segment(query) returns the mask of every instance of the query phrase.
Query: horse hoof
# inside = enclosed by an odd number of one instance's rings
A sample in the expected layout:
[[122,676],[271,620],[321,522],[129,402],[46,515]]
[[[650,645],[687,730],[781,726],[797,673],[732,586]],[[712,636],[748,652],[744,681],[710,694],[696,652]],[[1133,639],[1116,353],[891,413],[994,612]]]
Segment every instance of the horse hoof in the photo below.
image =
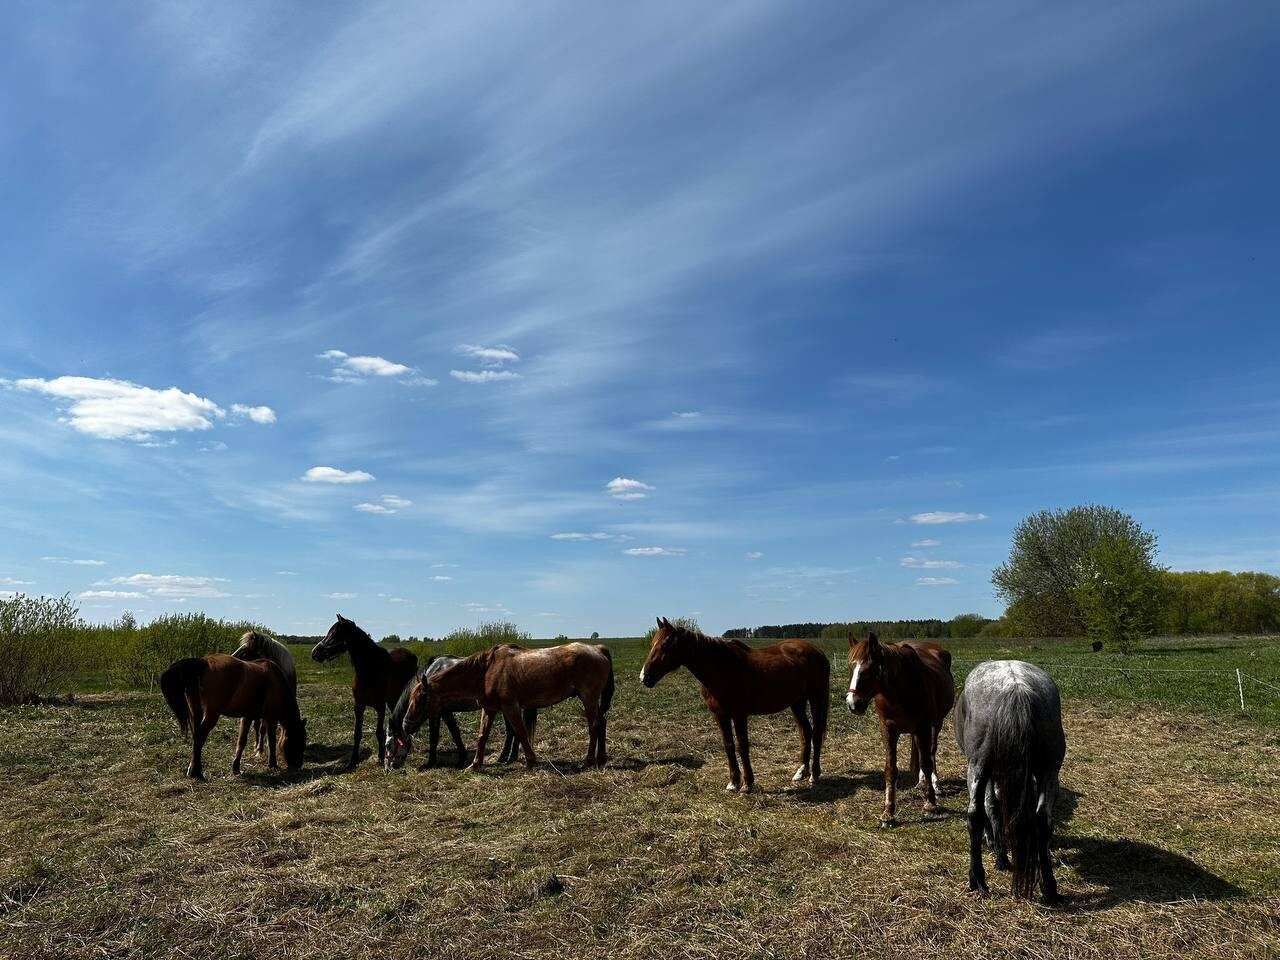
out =
[[466,771],[472,773],[478,772],[481,768],[478,764],[472,763],[466,767]]
[[990,892],[986,884],[975,884],[971,882],[969,886],[969,895],[976,898],[984,898],[988,896]]
[[739,784],[732,782],[730,782],[725,789],[728,792],[737,792],[739,789]]
[[810,784],[812,788],[818,786],[820,779],[820,774],[814,773],[810,778]]
[[796,772],[793,776],[792,781],[798,783],[809,777],[809,772],[807,768],[802,766]]
[[748,794],[754,792],[754,783],[750,782],[744,784],[739,792]]
[[926,816],[936,816],[941,812],[941,808],[935,803],[926,803],[923,808],[923,811]]
[[897,823],[895,818],[891,816],[882,816],[879,822],[880,829],[890,829],[896,827]]

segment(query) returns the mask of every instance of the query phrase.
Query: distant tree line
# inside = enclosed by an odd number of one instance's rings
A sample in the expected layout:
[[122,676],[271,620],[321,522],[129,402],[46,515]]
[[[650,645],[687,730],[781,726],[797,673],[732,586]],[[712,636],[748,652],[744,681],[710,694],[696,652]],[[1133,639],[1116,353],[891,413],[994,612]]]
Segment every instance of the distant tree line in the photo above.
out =
[[978,635],[992,620],[977,613],[960,614],[951,620],[925,619],[882,621],[855,621],[828,623],[812,622],[737,628],[725,631],[724,637],[734,639],[782,639],[787,638],[826,639],[842,639],[852,636],[861,638],[871,631],[886,639],[926,638],[931,639],[966,638]]

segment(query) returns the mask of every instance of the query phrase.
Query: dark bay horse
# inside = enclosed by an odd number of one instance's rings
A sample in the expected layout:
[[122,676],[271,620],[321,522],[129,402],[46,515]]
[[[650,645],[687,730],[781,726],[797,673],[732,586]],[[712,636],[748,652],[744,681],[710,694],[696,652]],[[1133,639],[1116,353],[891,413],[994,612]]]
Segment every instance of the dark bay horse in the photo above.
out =
[[[805,640],[786,640],[757,650],[740,641],[708,637],[658,618],[658,627],[639,680],[651,689],[663,676],[684,665],[701,684],[702,697],[720,725],[731,778],[726,789],[752,791],[754,784],[748,736],[748,716],[777,713],[790,706],[802,735],[801,765],[792,780],[818,783],[821,773],[821,754],[829,710],[830,662],[823,650]],[[735,753],[735,734],[743,765],[741,774]]]
[[[426,712],[415,714],[413,726],[406,726],[405,721],[414,692],[431,677],[460,662],[462,658],[451,656],[433,656],[405,688],[389,716],[386,743],[386,765],[389,769],[401,767],[413,746],[412,735],[417,732]],[[438,715],[429,717],[429,748],[427,766],[436,765],[441,719],[445,723],[455,744],[457,767],[463,767],[465,759],[465,750],[454,714],[458,712],[474,712],[480,709],[480,703],[471,697],[444,703]],[[505,734],[503,749],[497,761],[502,764],[514,761],[518,753],[518,744],[513,732],[504,726]],[[537,715],[536,708],[524,708],[523,717],[530,739],[532,739]]]
[[404,649],[385,650],[352,621],[337,613],[337,619],[324,638],[311,649],[311,657],[318,662],[329,661],[345,652],[349,654],[355,673],[353,685],[354,726],[353,745],[349,765],[358,766],[365,709],[374,708],[377,715],[376,733],[379,764],[385,761],[385,713],[388,706],[394,704],[417,670],[417,657]]
[[969,890],[988,893],[981,853],[981,842],[985,832],[995,852],[997,869],[1010,869],[1009,851],[1012,855],[1012,888],[1015,895],[1029,898],[1034,894],[1038,872],[1043,899],[1052,904],[1058,897],[1050,850],[1054,808],[1066,746],[1059,689],[1043,669],[1023,661],[982,662],[969,674],[957,706],[955,724],[957,743],[968,761],[970,861]]
[[305,722],[301,717],[293,687],[276,664],[268,659],[246,662],[224,654],[212,654],[202,658],[187,658],[176,661],[160,677],[161,690],[184,735],[191,732],[192,756],[187,775],[203,781],[202,750],[209,733],[221,715],[240,718],[237,746],[231,768],[233,774],[239,774],[252,720],[260,720],[266,729],[269,748],[269,768],[276,768],[277,724],[283,728],[281,747],[287,767],[294,770],[302,765],[306,742]]
[[924,811],[929,814],[938,812],[936,765],[938,735],[955,698],[950,653],[933,641],[905,641],[895,644],[881,644],[875,633],[871,633],[861,642],[849,637],[849,658],[852,674],[846,702],[852,713],[861,714],[874,702],[885,746],[885,806],[881,821],[882,826],[893,825],[896,809],[897,747],[900,735],[905,733],[912,738],[912,777],[918,765],[921,786],[925,795]]
[[509,733],[514,735],[523,751],[527,767],[537,763],[523,714],[525,710],[546,708],[576,696],[583,705],[590,740],[584,764],[603,767],[607,761],[606,720],[615,689],[611,651],[604,646],[576,642],[548,648],[526,649],[504,643],[468,657],[414,686],[404,720],[405,729],[416,729],[426,717],[440,716],[447,704],[472,699],[478,702],[483,714],[471,770],[482,767],[487,740],[496,714],[502,713]]

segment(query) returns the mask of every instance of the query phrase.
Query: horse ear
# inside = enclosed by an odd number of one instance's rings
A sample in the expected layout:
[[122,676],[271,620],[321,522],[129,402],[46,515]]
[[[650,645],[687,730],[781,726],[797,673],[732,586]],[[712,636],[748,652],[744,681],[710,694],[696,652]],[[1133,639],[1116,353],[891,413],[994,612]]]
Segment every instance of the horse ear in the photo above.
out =
[[874,632],[869,632],[868,637],[868,646],[872,648],[877,648],[879,645],[878,635]]
[[661,616],[658,616],[656,619],[657,624],[659,627],[663,626],[663,620]]

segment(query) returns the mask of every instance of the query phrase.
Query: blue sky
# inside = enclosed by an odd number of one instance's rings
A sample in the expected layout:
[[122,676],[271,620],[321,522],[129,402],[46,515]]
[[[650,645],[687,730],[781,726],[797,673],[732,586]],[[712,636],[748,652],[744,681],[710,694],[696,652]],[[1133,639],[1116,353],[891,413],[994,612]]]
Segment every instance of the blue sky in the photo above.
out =
[[998,613],[988,579],[1021,515],[1040,508],[1098,501],[1127,509],[1160,534],[1162,560],[1175,568],[1280,570],[1277,242],[1276,6],[1262,3],[941,4],[309,4],[163,4],[7,5],[0,13],[0,450],[0,590],[75,594],[91,619],[192,609],[262,621],[281,632],[320,632],[338,609],[376,633],[429,634],[503,615],[538,634],[637,633],[659,615],[695,614],[707,629],[802,620]]

